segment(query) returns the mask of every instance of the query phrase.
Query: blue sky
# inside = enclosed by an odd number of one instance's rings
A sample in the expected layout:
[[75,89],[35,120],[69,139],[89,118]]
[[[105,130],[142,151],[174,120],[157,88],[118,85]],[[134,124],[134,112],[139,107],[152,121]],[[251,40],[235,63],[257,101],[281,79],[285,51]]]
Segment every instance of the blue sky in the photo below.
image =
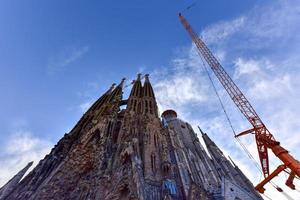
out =
[[[0,101],[0,145],[0,184],[2,184],[27,162],[42,158],[64,133],[72,128],[88,106],[114,82],[118,82],[123,76],[132,81],[137,72],[150,73],[160,109],[172,108],[176,110],[180,117],[195,125],[200,125],[241,167],[254,182],[258,182],[257,171],[253,170],[253,166],[234,141],[212,89],[202,68],[200,60],[187,34],[178,20],[177,13],[194,2],[181,0],[165,1],[76,1],[26,1],[2,0],[0,6],[0,89],[2,93]],[[213,0],[209,1],[196,1],[197,5],[184,14],[222,62],[226,69],[245,93],[265,122],[279,140],[300,158],[298,151],[300,147],[299,133],[300,127],[298,100],[300,96],[299,81],[300,76],[299,63],[300,2],[295,0],[280,1]],[[216,84],[237,131],[241,131],[249,127],[230,101],[220,86]],[[256,154],[254,139],[249,136],[242,141]],[[276,193],[270,188],[269,196],[275,199]],[[290,193],[296,200],[298,193]]]
[[[0,71],[0,87],[6,97],[0,100],[2,113],[0,120],[2,132],[6,133],[11,130],[11,123],[17,120],[26,121],[33,132],[48,138],[52,141],[56,141],[64,131],[74,124],[81,114],[75,107],[83,101],[82,97],[77,93],[87,93],[93,86],[98,87],[88,94],[95,98],[113,82],[118,81],[124,76],[131,79],[142,68],[149,72],[162,67],[168,66],[176,48],[190,43],[177,18],[177,12],[189,5],[192,1],[135,1],[128,2],[124,1],[92,1],[88,3],[84,1],[9,1],[0,2]],[[198,29],[221,19],[232,18],[250,7],[253,2],[247,1],[240,3],[233,0],[230,4],[224,1],[217,6],[215,1],[197,6],[190,15]]]

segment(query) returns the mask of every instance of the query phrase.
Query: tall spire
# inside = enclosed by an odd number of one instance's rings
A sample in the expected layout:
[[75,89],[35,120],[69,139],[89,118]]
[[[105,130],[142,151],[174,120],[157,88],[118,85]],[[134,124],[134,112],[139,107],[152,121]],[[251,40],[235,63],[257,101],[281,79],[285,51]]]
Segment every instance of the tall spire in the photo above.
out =
[[95,110],[101,107],[103,104],[107,99],[109,95],[113,90],[114,89],[116,84],[114,82],[109,89],[94,103],[86,113],[90,112],[91,110]]
[[121,95],[122,93],[122,92],[126,78],[122,78],[121,82],[117,85],[117,86],[112,92],[111,98],[114,98],[116,94],[117,95]]
[[124,83],[126,79],[124,77],[119,84],[115,87],[115,84],[113,84],[109,90],[107,92],[99,108],[101,107],[101,109],[96,110],[95,117],[94,119],[96,120],[104,113],[108,114],[112,114],[113,112],[111,111],[118,111],[119,109],[120,102],[122,101],[122,97],[123,91]]
[[30,162],[21,170],[11,179],[1,188],[0,189],[0,199],[4,199],[7,196],[13,191],[20,181],[29,168],[32,166],[33,162],[34,161]]
[[109,102],[112,103],[116,102],[117,101],[121,101],[122,99],[123,89],[126,78],[122,78],[121,82],[116,86],[118,87],[115,87],[111,93],[111,95],[109,97]]
[[141,80],[141,73],[137,74],[137,78],[134,82],[130,95],[128,99],[128,110],[136,112],[140,112],[141,104],[142,87]]
[[150,97],[155,98],[152,86],[151,85],[149,78],[149,74],[145,74],[145,81],[143,89],[143,96],[146,97]]
[[234,163],[232,161],[232,163],[225,157],[223,153],[213,141],[211,140],[207,134],[202,132],[202,136],[209,152],[213,158],[217,165],[221,167],[221,171],[224,176],[239,184],[241,186],[249,190],[249,188],[251,188],[247,182],[246,184],[244,177],[241,176],[239,169],[237,170]]
[[153,114],[158,117],[158,113],[156,100],[155,97],[152,86],[149,79],[149,74],[146,74],[145,76],[145,80],[144,85],[142,91],[143,104],[142,104],[143,109],[142,110],[144,114]]
[[142,90],[141,77],[141,73],[139,73],[138,75],[137,73],[137,78],[138,79],[134,80],[134,82],[129,98],[133,96],[137,97],[141,97]]
[[202,136],[205,134],[200,127],[199,125],[198,128]]
[[199,129],[202,135],[202,137],[207,147],[207,148],[211,148],[211,150],[213,150],[212,148],[214,148],[219,151],[221,152],[217,152],[220,153],[222,156],[223,154],[221,151],[217,146],[210,138],[209,136],[200,129]]
[[224,176],[232,180],[235,180],[234,174],[233,170],[234,170],[233,166],[231,164],[224,155],[223,153],[218,147],[210,138],[207,134],[202,132],[202,136],[208,150],[213,159],[214,162],[217,167],[218,171]]

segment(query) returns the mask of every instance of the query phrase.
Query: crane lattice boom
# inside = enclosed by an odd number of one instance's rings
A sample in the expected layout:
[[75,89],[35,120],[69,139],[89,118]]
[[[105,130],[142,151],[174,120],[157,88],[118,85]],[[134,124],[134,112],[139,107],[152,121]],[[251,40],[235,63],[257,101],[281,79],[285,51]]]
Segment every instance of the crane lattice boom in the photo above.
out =
[[[296,189],[292,182],[295,175],[300,176],[300,163],[289,154],[288,151],[281,147],[279,142],[277,141],[266,127],[248,100],[221,65],[206,45],[198,36],[193,30],[186,19],[180,13],[179,15],[180,21],[191,37],[197,48],[199,54],[203,57],[210,67],[235,104],[241,112],[247,119],[251,124],[254,127],[237,135],[239,136],[251,133],[255,134],[256,142],[263,174],[265,178],[256,188],[258,191],[262,192],[264,191],[263,186],[268,182],[275,176],[282,171],[287,167],[291,169],[291,174],[287,185],[293,189]],[[269,169],[268,148],[272,149],[273,153],[285,164],[278,167],[275,171],[270,174]]]

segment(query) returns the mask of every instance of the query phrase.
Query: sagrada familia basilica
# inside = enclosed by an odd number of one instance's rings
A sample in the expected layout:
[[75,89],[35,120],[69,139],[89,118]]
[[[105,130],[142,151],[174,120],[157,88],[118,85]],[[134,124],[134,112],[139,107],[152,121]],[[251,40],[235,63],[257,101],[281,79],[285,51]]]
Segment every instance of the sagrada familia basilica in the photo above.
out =
[[252,184],[235,163],[226,158],[222,152],[206,133],[201,132],[206,149],[200,142],[191,125],[178,118],[175,110],[166,110],[159,116],[154,92],[149,79],[149,74],[142,80],[140,73],[134,82],[128,99],[123,99],[124,78],[119,85],[114,85],[105,92],[89,109],[70,132],[66,134],[27,176],[23,177],[25,173],[32,164],[31,162],[0,189],[0,200],[140,200],[258,200],[263,199],[255,190]]

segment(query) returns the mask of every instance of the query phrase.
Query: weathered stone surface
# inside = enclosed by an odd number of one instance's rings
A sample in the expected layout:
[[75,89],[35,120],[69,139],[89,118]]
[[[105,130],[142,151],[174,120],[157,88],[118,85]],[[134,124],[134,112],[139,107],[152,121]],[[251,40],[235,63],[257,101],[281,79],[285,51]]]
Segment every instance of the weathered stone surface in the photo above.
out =
[[[122,100],[123,81],[117,86],[112,86],[104,95],[100,97],[82,117],[73,129],[63,137],[51,151],[22,181],[18,177],[3,196],[4,186],[1,190],[1,199],[10,200],[39,200],[84,199],[111,200],[127,199],[134,200],[187,199],[191,200],[202,199],[262,199],[255,191],[252,185],[240,170],[226,159],[218,148],[209,138],[206,134],[202,134],[212,157],[207,154],[190,125],[177,118],[176,112],[170,110],[163,113],[162,120],[158,117],[157,104],[148,75],[145,75],[145,83],[141,84],[141,77],[140,74],[134,83],[128,100]],[[120,105],[127,105],[126,109],[120,110]],[[24,173],[18,174],[22,177]]]

